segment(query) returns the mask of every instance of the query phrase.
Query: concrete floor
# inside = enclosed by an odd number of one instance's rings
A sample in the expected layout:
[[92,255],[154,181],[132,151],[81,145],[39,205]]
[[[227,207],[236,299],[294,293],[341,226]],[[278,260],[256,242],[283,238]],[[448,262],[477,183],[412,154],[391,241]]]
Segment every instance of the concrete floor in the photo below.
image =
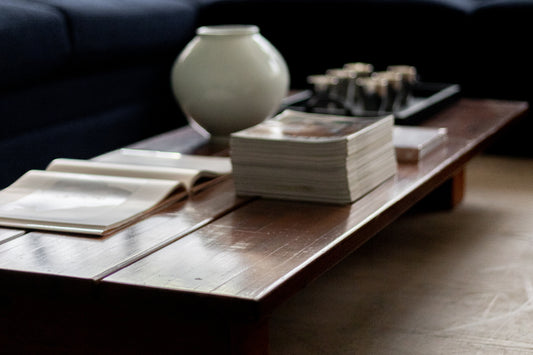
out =
[[464,202],[452,211],[408,213],[370,241],[364,246],[287,302],[272,316],[270,333],[271,354],[533,354],[533,159],[524,159],[483,155],[474,159],[467,167],[467,188]]

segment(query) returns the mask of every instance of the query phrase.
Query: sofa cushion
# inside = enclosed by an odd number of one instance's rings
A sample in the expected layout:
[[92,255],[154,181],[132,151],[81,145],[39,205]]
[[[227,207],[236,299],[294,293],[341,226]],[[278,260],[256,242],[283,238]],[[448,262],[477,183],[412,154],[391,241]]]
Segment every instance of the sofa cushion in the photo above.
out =
[[81,115],[91,115],[114,109],[130,102],[153,102],[167,96],[170,103],[166,108],[168,115],[174,117],[176,125],[185,123],[184,118],[179,116],[176,103],[172,96],[170,86],[170,63],[163,62],[157,63],[152,62],[144,63],[129,66],[111,67],[89,74],[81,74],[59,77],[52,81],[44,81],[28,87],[9,91],[0,96],[0,105],[1,119],[8,122],[0,131],[0,139],[9,138],[32,131],[42,130],[47,127],[75,120]]
[[51,160],[60,157],[86,159],[135,142],[158,133],[172,129],[176,126],[176,120],[166,112],[162,112],[167,106],[173,104],[165,97],[149,102],[131,102],[96,114],[74,117],[70,121],[47,126],[37,130],[29,130],[23,134],[5,139],[0,139],[0,188],[6,187],[29,169],[44,169]]
[[473,14],[471,20],[471,50],[470,61],[472,91],[482,96],[509,99],[519,99],[533,102],[533,92],[530,85],[533,80],[533,71],[531,67],[533,60],[533,55],[530,47],[531,21],[533,17],[533,2],[529,0],[491,0],[480,2],[480,6]]
[[[533,91],[530,86],[533,81],[533,71],[531,66],[533,58],[530,48],[531,21],[533,17],[533,2],[529,0],[479,0],[479,6],[470,18],[471,29],[468,31],[470,47],[468,53],[466,66],[470,69],[465,75],[466,86],[464,85],[466,95],[501,99],[524,100],[533,103]],[[504,131],[490,151],[500,154],[509,154],[532,157],[533,151],[531,143],[531,133],[533,129],[533,117],[530,113],[508,130]]]
[[421,74],[428,80],[454,81],[459,75],[458,70],[462,64],[457,52],[468,15],[474,7],[474,2],[459,0],[341,0],[326,1],[314,0],[199,0],[202,5],[200,15],[200,24],[235,23],[252,23],[258,25],[262,34],[276,46],[288,63],[293,87],[303,87],[307,75],[323,73],[326,69],[341,66],[345,63],[360,61],[373,63],[379,70],[390,64],[411,64],[421,69]]
[[29,81],[49,75],[66,63],[71,49],[65,21],[61,13],[54,8],[47,5],[24,0],[1,0],[0,6],[0,91],[14,85],[21,86]]
[[331,0],[327,1],[321,0],[194,0],[204,9],[214,6],[223,5],[239,4],[251,5],[270,4],[302,6],[315,5],[319,4],[326,8],[337,9],[340,11],[345,10],[347,5],[359,7],[368,4],[372,4],[381,6],[385,6],[395,4],[405,6],[406,8],[420,5],[434,7],[443,7],[454,8],[460,11],[466,12],[470,12],[474,10],[478,4],[480,0]]
[[114,56],[121,60],[130,56],[154,55],[162,51],[176,50],[192,37],[194,33],[194,24],[196,20],[196,7],[186,0],[65,0],[35,0],[55,7],[65,15],[69,24],[71,31],[75,61],[99,59],[107,61],[112,60]]

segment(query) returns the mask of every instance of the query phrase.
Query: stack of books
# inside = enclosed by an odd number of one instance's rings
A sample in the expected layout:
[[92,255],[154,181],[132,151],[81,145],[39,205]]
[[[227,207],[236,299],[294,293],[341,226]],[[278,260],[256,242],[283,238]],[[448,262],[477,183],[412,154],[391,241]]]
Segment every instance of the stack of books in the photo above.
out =
[[397,161],[401,163],[416,163],[430,153],[442,147],[447,141],[447,129],[445,128],[406,126],[395,126],[393,134],[393,140],[396,152]]
[[232,134],[230,141],[231,160],[237,195],[343,204],[353,202],[396,174],[397,166],[393,142],[393,115],[375,119],[308,113],[290,110],[285,110],[274,118],[247,129]]

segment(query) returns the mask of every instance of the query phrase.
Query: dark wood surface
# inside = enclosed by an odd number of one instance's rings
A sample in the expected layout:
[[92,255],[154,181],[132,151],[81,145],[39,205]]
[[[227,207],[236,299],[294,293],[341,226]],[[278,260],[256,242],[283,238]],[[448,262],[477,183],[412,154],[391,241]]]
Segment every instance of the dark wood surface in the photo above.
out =
[[[190,199],[106,238],[98,238],[37,232],[25,233],[0,228],[0,278],[8,289],[2,304],[18,305],[0,313],[0,322],[18,324],[19,328],[0,327],[4,341],[25,327],[22,309],[31,309],[35,325],[24,339],[30,345],[29,338],[44,340],[36,334],[44,327],[53,327],[45,321],[65,311],[64,301],[68,299],[69,310],[61,329],[71,333],[71,341],[61,343],[70,350],[83,342],[92,342],[94,351],[100,347],[127,349],[131,337],[144,340],[147,350],[157,342],[161,349],[169,350],[187,343],[205,345],[201,337],[190,335],[209,331],[208,339],[220,339],[216,346],[262,353],[266,348],[267,336],[265,323],[273,309],[291,295],[333,266],[431,192],[451,181],[452,190],[456,188],[466,163],[490,142],[491,138],[527,110],[527,104],[522,102],[462,99],[425,121],[424,125],[448,128],[449,140],[446,147],[427,156],[418,164],[400,165],[397,175],[354,203],[345,206],[236,197],[231,179],[224,180]],[[189,128],[184,128],[138,143],[132,147],[205,154],[228,153],[206,144],[207,140]],[[64,324],[76,324],[87,331],[81,335]],[[87,329],[104,330],[96,337]],[[173,330],[182,330],[179,337]],[[113,331],[114,337],[104,335]]]
[[446,148],[435,153],[417,165],[400,165],[397,176],[382,185],[353,204],[343,206],[259,199],[249,203],[171,245],[108,277],[103,281],[147,286],[182,292],[200,292],[206,297],[233,297],[260,303],[267,312],[286,296],[326,270],[382,229],[415,203],[455,174],[459,173],[466,162],[482,148],[482,144],[512,118],[521,113],[525,105],[488,101],[463,100],[444,111],[425,124],[448,127],[450,138]]
[[[247,200],[236,197],[230,186],[232,186],[231,181],[221,181],[214,189],[206,189],[190,199],[178,203],[164,211],[141,221],[130,227],[107,237],[98,237],[40,232],[29,232],[0,245],[0,269],[22,271],[29,273],[42,273],[86,279],[90,281],[97,280],[172,242],[211,222],[220,216]],[[9,233],[5,232],[6,238],[9,238]]]

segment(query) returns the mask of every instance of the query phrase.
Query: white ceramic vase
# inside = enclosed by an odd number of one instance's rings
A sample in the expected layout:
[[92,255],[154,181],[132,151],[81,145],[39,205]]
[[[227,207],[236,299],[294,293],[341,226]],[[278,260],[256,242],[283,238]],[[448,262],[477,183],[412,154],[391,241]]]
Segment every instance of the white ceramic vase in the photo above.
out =
[[223,25],[219,26],[205,26],[197,29],[195,38],[186,46],[174,63],[171,74],[171,83],[175,98],[193,126],[198,125],[210,134],[212,139],[223,141],[229,138],[230,133],[252,126],[272,116],[280,107],[282,100],[286,95],[289,87],[289,73],[286,63],[276,48],[261,35],[257,26],[249,25]]

